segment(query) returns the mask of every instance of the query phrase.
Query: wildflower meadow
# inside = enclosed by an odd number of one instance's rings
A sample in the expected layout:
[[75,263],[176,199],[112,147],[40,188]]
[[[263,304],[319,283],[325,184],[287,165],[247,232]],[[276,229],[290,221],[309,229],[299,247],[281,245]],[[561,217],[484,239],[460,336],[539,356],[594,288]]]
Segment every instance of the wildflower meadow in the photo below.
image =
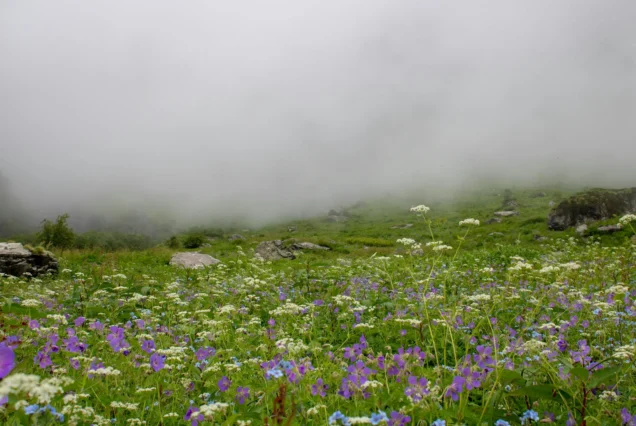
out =
[[[398,426],[415,425],[636,425],[636,254],[631,239],[620,245],[606,245],[597,237],[552,239],[533,250],[513,245],[489,245],[473,250],[462,249],[482,223],[472,218],[454,222],[454,240],[438,240],[428,206],[416,206],[409,214],[429,238],[422,242],[406,230],[398,242],[400,254],[370,253],[366,256],[334,258],[314,264],[286,261],[266,262],[253,257],[250,251],[237,244],[235,256],[218,264],[195,270],[178,269],[163,263],[147,264],[123,259],[100,263],[61,254],[62,269],[56,277],[0,277],[1,304],[0,324],[0,425],[350,425],[361,424]],[[633,230],[635,217],[625,216],[621,226]]]

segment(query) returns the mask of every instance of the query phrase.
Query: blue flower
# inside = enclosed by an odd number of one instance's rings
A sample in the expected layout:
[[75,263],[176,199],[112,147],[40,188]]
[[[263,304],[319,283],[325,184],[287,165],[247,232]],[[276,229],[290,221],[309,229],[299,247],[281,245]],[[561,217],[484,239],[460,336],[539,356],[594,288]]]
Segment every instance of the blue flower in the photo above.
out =
[[31,405],[24,407],[24,410],[27,415],[30,415],[34,413],[40,408],[38,404],[34,404],[32,405]]
[[504,420],[500,419],[495,422],[495,426],[510,426],[510,423]]
[[330,425],[333,425],[337,424],[338,420],[340,420],[342,425],[349,426],[350,426],[350,423],[348,417],[343,414],[339,411],[336,411],[330,416],[328,420]]
[[373,425],[377,425],[382,422],[384,421],[388,421],[389,420],[385,412],[381,411],[377,412],[379,413],[373,413],[370,418],[372,426]]
[[279,378],[283,376],[283,372],[279,369],[278,368],[274,368],[266,371],[266,377],[269,378],[273,377],[275,378]]
[[537,412],[533,410],[527,410],[520,419],[522,424],[526,424],[529,420],[535,421],[539,421],[539,416]]
[[431,425],[432,426],[446,426],[446,424],[445,420],[440,419],[436,419]]

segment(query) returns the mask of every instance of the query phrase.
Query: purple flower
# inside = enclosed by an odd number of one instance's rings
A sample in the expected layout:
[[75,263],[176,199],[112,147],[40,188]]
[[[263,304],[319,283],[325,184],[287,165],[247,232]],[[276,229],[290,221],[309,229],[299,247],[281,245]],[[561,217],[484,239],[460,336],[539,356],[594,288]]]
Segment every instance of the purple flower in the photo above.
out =
[[80,327],[84,324],[85,320],[86,319],[82,316],[76,318],[74,322],[74,323],[76,327]]
[[481,380],[482,374],[476,371],[472,371],[467,367],[461,370],[461,374],[465,380],[465,386],[467,391],[477,388],[481,386]]
[[447,389],[445,396],[447,397],[451,397],[454,401],[458,401],[459,397],[459,393],[463,392],[463,388],[465,381],[464,377],[459,376],[455,376],[451,385]]
[[622,423],[623,425],[632,426],[636,426],[636,415],[631,415],[627,408],[623,408],[620,413],[621,413],[621,417]]
[[493,366],[493,360],[491,356],[492,354],[492,347],[488,346],[479,345],[476,349],[478,353],[472,356],[474,360],[480,368],[484,368],[487,366]]
[[404,392],[406,396],[410,397],[413,401],[418,402],[422,400],[424,396],[428,395],[430,393],[427,387],[428,383],[427,379],[423,377],[419,378],[419,379],[415,376],[410,376],[408,379],[409,386],[406,388]]
[[144,340],[142,344],[142,345],[141,349],[147,353],[149,353],[153,352],[156,348],[156,346],[154,340]]
[[205,360],[211,356],[213,356],[217,353],[214,347],[201,347],[196,351],[195,355],[198,361],[201,361]]
[[124,333],[124,329],[120,327],[114,326],[110,326],[110,334],[108,334],[106,338],[114,352],[119,352],[120,350],[129,348],[130,344],[125,340]]
[[15,366],[15,354],[12,348],[8,347],[4,343],[0,343],[0,379],[5,377],[12,371]]
[[165,367],[166,356],[155,352],[150,357],[150,364],[156,373],[157,372]]
[[326,390],[328,389],[328,385],[324,384],[323,380],[324,379],[320,378],[316,381],[316,383],[311,386],[311,392],[313,396],[320,395],[321,397],[325,397],[326,395]]
[[[199,412],[199,409],[195,406],[190,405],[185,415],[184,416],[184,420],[187,421],[189,420],[191,422],[191,426],[197,426],[199,422],[203,422],[205,418],[204,415]],[[195,416],[192,415],[196,412],[199,413]]]
[[80,361],[74,358],[69,358],[69,361],[72,368],[76,370],[80,367]]
[[411,418],[396,411],[393,411],[388,422],[388,426],[403,426],[410,422]]
[[227,391],[229,388],[231,384],[231,382],[228,377],[224,376],[218,381],[218,386],[220,391],[223,392]]
[[249,398],[250,394],[250,392],[249,387],[240,387],[240,385],[237,389],[237,394],[235,398],[238,402],[239,404],[243,405],[248,398]]
[[36,320],[30,320],[29,323],[29,328],[33,330],[34,329],[38,329],[40,326],[39,322]]
[[44,369],[45,368],[53,364],[50,357],[48,353],[43,351],[38,351],[35,357],[34,358],[34,362],[39,365],[39,367]]

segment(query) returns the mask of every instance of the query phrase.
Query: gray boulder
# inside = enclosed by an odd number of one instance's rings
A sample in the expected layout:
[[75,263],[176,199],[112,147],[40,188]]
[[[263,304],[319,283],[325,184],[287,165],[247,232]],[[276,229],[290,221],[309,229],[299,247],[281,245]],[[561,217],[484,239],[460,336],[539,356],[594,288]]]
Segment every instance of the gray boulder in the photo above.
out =
[[575,230],[576,233],[580,235],[584,235],[587,231],[588,230],[588,226],[586,224],[582,224],[578,226],[577,226]]
[[500,218],[493,218],[489,219],[484,223],[488,224],[501,223],[502,221],[502,219]]
[[331,250],[329,249],[331,248],[307,242],[299,242],[291,244],[290,249],[294,251],[307,250]]
[[582,224],[608,219],[614,216],[630,213],[636,213],[636,187],[627,189],[615,190],[594,189],[574,195],[558,204],[550,213],[548,217],[548,228],[555,230],[564,230],[568,228]]
[[31,251],[25,248],[22,244],[16,243],[0,243],[0,273],[15,276],[22,276],[26,274],[33,276],[43,275],[48,273],[53,274],[58,273],[59,265],[52,253],[44,250],[37,250]]
[[406,224],[398,225],[391,226],[390,229],[407,229],[413,227],[413,224],[409,223]]
[[218,259],[216,259],[209,255],[196,252],[181,252],[173,255],[170,261],[170,265],[183,267],[187,269],[200,269],[204,267],[221,263]]
[[234,234],[229,237],[228,238],[229,241],[246,240],[244,239],[246,238],[239,234]]
[[495,216],[504,217],[508,217],[520,215],[518,211],[510,210],[512,211],[499,211],[494,213]]
[[348,217],[343,215],[329,215],[327,219],[328,222],[332,222],[339,223],[346,222],[348,219]]
[[621,227],[620,227],[616,225],[609,225],[605,226],[601,226],[597,228],[597,231],[603,233],[613,233],[621,230]]
[[272,241],[266,241],[262,242],[256,247],[255,252],[255,256],[261,258],[266,261],[274,260],[287,259],[294,260],[295,256],[292,251],[285,247],[281,240],[274,240]]

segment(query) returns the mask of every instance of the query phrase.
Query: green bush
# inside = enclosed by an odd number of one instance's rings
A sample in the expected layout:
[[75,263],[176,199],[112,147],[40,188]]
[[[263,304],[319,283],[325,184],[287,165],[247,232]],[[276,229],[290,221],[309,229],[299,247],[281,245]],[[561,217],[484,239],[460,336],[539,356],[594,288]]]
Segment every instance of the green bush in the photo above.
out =
[[72,247],[75,239],[75,233],[69,226],[67,222],[69,217],[68,213],[58,216],[56,221],[52,222],[47,219],[43,220],[41,224],[41,229],[38,235],[39,241],[47,247],[53,247],[61,249],[68,249]]
[[181,247],[181,244],[179,240],[176,236],[171,236],[166,242],[166,246],[173,249],[177,249]]
[[197,234],[199,233],[195,234],[190,234],[186,236],[183,242],[183,246],[188,249],[193,249],[201,247],[204,244],[205,240],[205,236],[202,234]]

